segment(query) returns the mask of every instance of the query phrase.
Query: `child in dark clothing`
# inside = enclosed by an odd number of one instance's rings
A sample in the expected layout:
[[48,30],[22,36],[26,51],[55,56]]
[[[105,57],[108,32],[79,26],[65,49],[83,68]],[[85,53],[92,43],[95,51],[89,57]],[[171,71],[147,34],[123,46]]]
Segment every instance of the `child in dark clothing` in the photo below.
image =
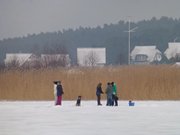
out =
[[81,96],[78,96],[76,104],[76,106],[80,106],[81,104]]

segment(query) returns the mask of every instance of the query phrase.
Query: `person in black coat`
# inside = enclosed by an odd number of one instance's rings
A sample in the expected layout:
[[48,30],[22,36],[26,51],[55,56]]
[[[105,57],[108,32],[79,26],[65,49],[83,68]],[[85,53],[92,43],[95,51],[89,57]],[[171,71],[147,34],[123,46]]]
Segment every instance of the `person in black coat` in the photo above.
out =
[[61,105],[62,101],[62,95],[64,94],[62,86],[60,80],[57,84],[57,101],[56,105]]
[[78,96],[76,104],[76,106],[81,106],[81,96]]
[[102,87],[102,83],[99,83],[97,86],[96,91],[97,101],[97,105],[102,105],[100,99],[101,101],[101,94],[103,94]]

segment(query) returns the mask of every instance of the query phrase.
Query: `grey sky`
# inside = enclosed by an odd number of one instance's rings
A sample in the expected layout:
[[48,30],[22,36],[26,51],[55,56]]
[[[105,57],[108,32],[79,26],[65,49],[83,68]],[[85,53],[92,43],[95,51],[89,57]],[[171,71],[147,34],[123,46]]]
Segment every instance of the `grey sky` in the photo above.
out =
[[29,34],[44,32],[49,32],[56,31],[64,29],[72,28],[74,29],[80,26],[85,27],[95,27],[99,25],[101,26],[104,24],[116,23],[120,20],[127,20],[130,15],[132,21],[136,21],[146,19],[150,19],[155,16],[155,17],[159,18],[162,16],[166,16],[176,18],[180,18],[180,0],[0,0],[0,39],[11,37],[25,36]]

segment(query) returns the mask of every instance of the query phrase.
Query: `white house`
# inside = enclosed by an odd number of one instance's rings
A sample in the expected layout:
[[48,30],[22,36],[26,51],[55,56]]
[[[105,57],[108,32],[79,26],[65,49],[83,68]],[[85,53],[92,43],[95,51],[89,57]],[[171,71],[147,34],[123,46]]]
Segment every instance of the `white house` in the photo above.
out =
[[17,67],[29,67],[42,66],[46,67],[51,66],[70,66],[70,58],[68,54],[41,54],[41,57],[31,53],[9,53],[11,54],[6,54],[6,57],[4,61],[5,62],[5,66],[8,67],[16,66]]
[[15,66],[19,67],[31,65],[36,61],[38,60],[38,57],[35,55],[31,53],[8,53],[7,52],[6,57],[4,61],[5,62],[5,66],[7,66],[7,67],[11,65],[12,67],[12,64]]
[[162,58],[162,53],[155,47],[157,46],[134,46],[136,47],[132,50],[131,55],[131,63],[138,64],[149,64],[156,61],[157,62],[159,62]]
[[70,54],[41,54],[41,61],[43,66],[47,66],[53,64],[57,64],[63,66],[70,66],[70,62],[71,62],[69,55]]
[[77,62],[79,66],[102,66],[106,64],[106,48],[77,48]]
[[172,43],[168,43],[168,47],[164,53],[164,54],[167,58],[168,59],[179,57],[180,57],[180,42],[170,42]]

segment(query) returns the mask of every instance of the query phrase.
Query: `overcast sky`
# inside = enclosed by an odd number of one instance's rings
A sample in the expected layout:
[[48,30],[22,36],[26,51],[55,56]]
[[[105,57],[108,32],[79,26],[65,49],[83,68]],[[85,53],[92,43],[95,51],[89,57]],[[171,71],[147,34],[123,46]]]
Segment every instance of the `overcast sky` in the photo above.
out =
[[29,34],[44,32],[51,32],[71,28],[75,29],[80,26],[85,27],[92,27],[101,26],[104,24],[116,23],[121,20],[128,20],[128,16],[131,16],[131,21],[137,21],[146,19],[150,19],[154,17],[160,18],[162,16],[166,16],[176,18],[180,18],[180,0],[0,0],[0,39],[11,37],[25,36]]

